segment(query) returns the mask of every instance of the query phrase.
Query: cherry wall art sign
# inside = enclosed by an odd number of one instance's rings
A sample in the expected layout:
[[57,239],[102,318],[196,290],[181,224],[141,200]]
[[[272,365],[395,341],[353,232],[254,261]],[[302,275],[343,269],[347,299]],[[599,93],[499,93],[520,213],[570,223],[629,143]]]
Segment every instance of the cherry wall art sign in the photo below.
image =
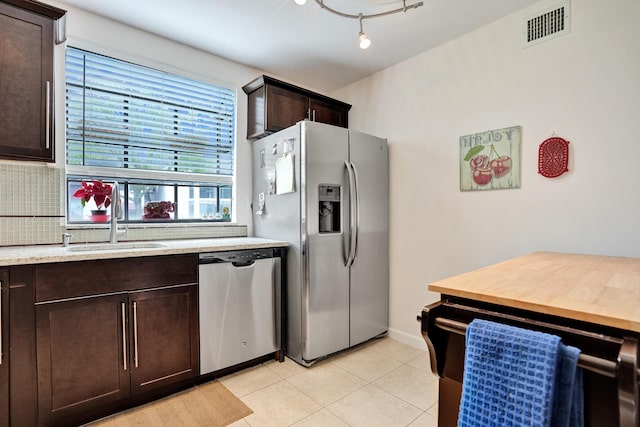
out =
[[460,191],[492,190],[503,189],[520,188],[520,158],[521,126],[513,126],[505,128],[467,135],[460,137]]

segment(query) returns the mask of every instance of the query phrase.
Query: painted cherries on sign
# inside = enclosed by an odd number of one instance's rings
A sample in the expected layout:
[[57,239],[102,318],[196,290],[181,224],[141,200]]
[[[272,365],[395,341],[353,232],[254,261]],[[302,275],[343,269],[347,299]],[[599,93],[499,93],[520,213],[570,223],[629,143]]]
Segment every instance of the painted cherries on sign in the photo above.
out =
[[493,144],[489,144],[490,150],[489,155],[479,154],[488,146],[482,145],[477,145],[471,148],[467,153],[464,160],[469,162],[472,172],[472,177],[475,183],[479,185],[486,185],[490,183],[494,177],[499,179],[509,173],[512,167],[512,159],[508,156],[500,156],[497,152]]

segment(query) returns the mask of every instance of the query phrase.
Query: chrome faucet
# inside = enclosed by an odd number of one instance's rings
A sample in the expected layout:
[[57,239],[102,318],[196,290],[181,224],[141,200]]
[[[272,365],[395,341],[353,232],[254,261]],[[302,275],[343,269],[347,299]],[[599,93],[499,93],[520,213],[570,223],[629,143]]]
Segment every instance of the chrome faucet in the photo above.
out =
[[112,185],[111,199],[111,203],[110,234],[110,243],[117,244],[118,226],[118,221],[122,216],[122,211],[121,207],[120,198],[119,184],[116,180]]

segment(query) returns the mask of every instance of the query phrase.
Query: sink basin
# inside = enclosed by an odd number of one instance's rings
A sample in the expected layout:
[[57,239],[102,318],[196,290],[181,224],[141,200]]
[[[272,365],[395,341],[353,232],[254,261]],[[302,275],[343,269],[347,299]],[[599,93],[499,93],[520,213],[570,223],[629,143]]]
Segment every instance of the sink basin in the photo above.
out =
[[86,244],[77,246],[73,246],[66,248],[72,252],[97,251],[125,250],[128,249],[162,248],[167,246],[161,243],[147,242],[123,242],[121,243],[116,243]]

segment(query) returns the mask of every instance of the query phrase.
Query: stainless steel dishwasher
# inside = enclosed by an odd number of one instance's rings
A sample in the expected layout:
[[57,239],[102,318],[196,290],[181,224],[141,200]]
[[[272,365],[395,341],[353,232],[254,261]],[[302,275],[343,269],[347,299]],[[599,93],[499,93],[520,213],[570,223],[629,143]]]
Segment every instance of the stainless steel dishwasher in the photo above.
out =
[[200,338],[200,374],[203,375],[239,364],[278,351],[280,347],[280,285],[281,257],[277,256],[279,249],[258,249],[225,252],[205,253],[199,255],[199,316]]

